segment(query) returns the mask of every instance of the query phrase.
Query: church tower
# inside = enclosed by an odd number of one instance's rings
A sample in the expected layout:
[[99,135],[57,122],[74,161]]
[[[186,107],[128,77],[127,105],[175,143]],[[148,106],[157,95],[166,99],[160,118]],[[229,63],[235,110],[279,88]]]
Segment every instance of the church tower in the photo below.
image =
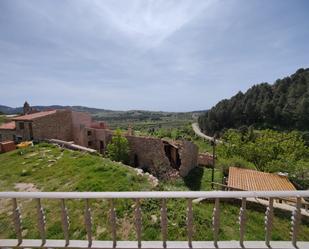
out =
[[31,112],[31,108],[28,102],[26,100],[23,107],[23,113],[24,115],[32,113]]

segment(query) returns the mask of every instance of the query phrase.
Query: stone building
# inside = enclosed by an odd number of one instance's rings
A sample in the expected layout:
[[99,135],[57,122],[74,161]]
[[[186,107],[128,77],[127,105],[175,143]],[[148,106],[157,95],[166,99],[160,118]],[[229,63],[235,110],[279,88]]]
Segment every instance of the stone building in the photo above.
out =
[[[14,117],[11,122],[0,125],[0,141],[12,140],[16,142],[31,140],[38,141],[49,139],[55,139],[67,141],[73,141],[75,144],[94,149],[100,153],[105,154],[108,143],[112,140],[113,131],[108,129],[104,122],[94,122],[89,114],[67,110],[50,110]],[[159,177],[165,175],[171,171],[176,171],[182,176],[187,175],[190,170],[197,166],[198,151],[197,146],[188,141],[174,141],[142,136],[135,136],[131,130],[125,135],[128,140],[130,151],[130,164],[135,167],[141,168]]]
[[68,141],[73,141],[79,145],[82,141],[83,137],[80,136],[82,129],[87,126],[91,124],[92,121],[90,116],[85,113],[76,112],[69,110],[52,110],[50,111],[45,111],[19,116],[12,118],[12,122],[7,123],[0,125],[0,141],[11,140],[18,142],[23,141],[31,140],[38,141],[45,139],[58,139]]
[[9,123],[5,123],[1,125],[0,126],[0,142],[3,141],[14,141],[16,140],[16,136],[15,133],[16,129],[15,122],[7,122]]

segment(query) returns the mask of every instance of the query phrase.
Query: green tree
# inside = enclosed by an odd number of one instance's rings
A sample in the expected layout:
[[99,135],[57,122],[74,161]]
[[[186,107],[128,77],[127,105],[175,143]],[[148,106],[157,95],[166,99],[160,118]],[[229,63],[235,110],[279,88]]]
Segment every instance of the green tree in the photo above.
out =
[[129,146],[128,141],[122,134],[120,129],[117,129],[114,133],[112,139],[112,140],[107,146],[107,156],[111,159],[115,161],[118,161],[127,164],[129,161]]
[[273,85],[266,83],[259,84],[253,86],[244,93],[240,92],[229,99],[222,100],[204,114],[199,117],[198,121],[200,126],[203,131],[210,135],[217,133],[221,133],[224,129],[237,129],[242,126],[253,126],[260,129],[271,128],[278,130],[290,131],[296,129],[305,131],[308,130],[309,118],[308,119],[309,101],[309,68],[299,70],[294,74],[281,80],[277,80]]
[[299,132],[292,132],[286,133],[269,130],[252,131],[244,133],[234,130],[229,130],[224,134],[223,138],[225,142],[221,145],[218,148],[219,157],[230,158],[237,156],[242,158],[249,162],[253,163],[258,170],[270,172],[276,172],[280,171],[287,172],[292,176],[296,176],[300,178],[306,178],[309,173],[309,150]]

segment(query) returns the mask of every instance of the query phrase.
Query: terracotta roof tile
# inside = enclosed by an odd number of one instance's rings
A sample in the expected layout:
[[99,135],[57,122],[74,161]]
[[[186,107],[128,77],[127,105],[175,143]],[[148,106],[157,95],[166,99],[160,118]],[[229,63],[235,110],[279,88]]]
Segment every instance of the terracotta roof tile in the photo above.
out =
[[15,122],[13,121],[14,122],[2,123],[4,124],[0,125],[0,129],[9,130],[15,130],[16,126],[15,127]]
[[296,189],[286,176],[281,176],[274,174],[262,172],[254,170],[240,168],[234,167],[229,167],[228,185],[229,187],[243,190],[252,191],[267,191],[296,190]]
[[11,120],[18,121],[30,121],[35,119],[38,118],[42,117],[56,113],[56,110],[53,110],[49,111],[44,111],[31,114],[19,116],[17,117],[15,117]]

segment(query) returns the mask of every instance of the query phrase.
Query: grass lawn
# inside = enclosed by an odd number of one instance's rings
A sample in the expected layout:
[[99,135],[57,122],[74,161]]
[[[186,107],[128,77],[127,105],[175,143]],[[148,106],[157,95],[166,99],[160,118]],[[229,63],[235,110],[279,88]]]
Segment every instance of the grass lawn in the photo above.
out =
[[204,152],[202,153],[207,152],[211,153],[213,152],[213,148],[210,143],[210,142],[206,140],[199,137],[195,137],[193,140],[193,144],[194,143],[198,146],[199,150],[199,152]]
[[4,115],[0,115],[0,124],[4,123],[6,119]]
[[[132,191],[165,190],[181,191],[190,190],[210,190],[210,181],[211,173],[209,169],[195,168],[186,178],[162,183],[154,189],[145,177],[138,176],[134,170],[121,164],[113,162],[96,155],[91,155],[59,148],[48,144],[42,144],[23,150],[19,150],[0,155],[0,191],[21,191],[31,187],[40,191]],[[168,240],[186,240],[186,200],[168,200],[167,204],[168,210]],[[160,240],[160,200],[142,200],[143,225],[142,240]],[[135,236],[133,216],[134,212],[134,203],[130,200],[116,200],[117,224],[117,238],[124,240],[135,240]],[[194,204],[194,240],[212,240],[211,218],[213,207],[212,202]],[[220,240],[234,240],[239,238],[239,233],[237,221],[239,212],[239,205],[227,203],[221,203],[221,217]],[[108,220],[108,202],[104,200],[91,200],[91,205],[93,220],[93,234],[95,239],[111,239]],[[83,224],[84,201],[79,200],[68,200],[67,205],[70,218],[70,239],[86,239],[86,233]],[[60,204],[59,200],[43,200],[42,204],[46,210],[47,238],[63,238],[61,226]],[[36,204],[34,200],[18,200],[23,218],[23,234],[25,238],[40,238],[36,227]],[[259,210],[255,208],[247,211],[248,218],[246,236],[246,240],[264,240],[264,209]],[[14,238],[14,234],[11,219],[11,200],[0,200],[0,238]],[[273,240],[288,240],[290,228],[290,220],[287,215],[276,212],[273,236]],[[300,240],[309,240],[309,223],[302,225],[299,236]],[[221,172],[215,171],[215,179],[220,182]]]

